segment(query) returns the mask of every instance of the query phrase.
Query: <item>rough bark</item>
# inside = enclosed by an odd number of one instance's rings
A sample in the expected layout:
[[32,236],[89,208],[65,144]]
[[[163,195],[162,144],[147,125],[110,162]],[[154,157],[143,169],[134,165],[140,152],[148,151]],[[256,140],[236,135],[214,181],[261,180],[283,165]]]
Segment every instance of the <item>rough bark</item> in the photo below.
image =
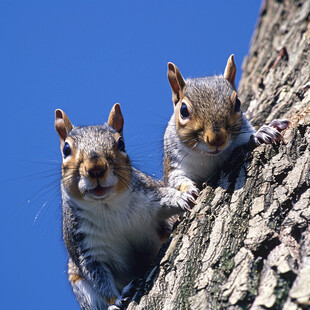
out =
[[241,101],[245,103],[247,114],[255,125],[261,125],[275,118],[284,117],[291,119],[293,124],[285,133],[285,142],[278,145],[263,145],[250,152],[243,148],[237,151],[221,172],[209,181],[199,197],[199,203],[190,214],[186,214],[161,252],[156,263],[144,279],[144,286],[137,294],[128,309],[287,309],[308,309],[310,305],[310,181],[309,173],[310,163],[310,90],[305,85],[310,79],[309,52],[310,34],[309,17],[310,5],[309,1],[266,1],[262,7],[257,28],[254,34],[249,55],[244,62],[241,86]]

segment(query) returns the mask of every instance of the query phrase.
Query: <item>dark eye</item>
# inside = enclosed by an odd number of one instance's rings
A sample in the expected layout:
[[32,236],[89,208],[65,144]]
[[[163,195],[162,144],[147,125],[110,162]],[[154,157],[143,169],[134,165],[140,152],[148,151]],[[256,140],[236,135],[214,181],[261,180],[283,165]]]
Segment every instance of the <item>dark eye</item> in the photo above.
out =
[[69,142],[65,142],[65,144],[63,148],[63,152],[64,158],[65,158],[70,155],[71,155],[71,149],[69,144],[67,143]]
[[183,119],[189,118],[190,116],[190,115],[187,105],[184,103],[182,103],[180,110],[180,114]]
[[240,110],[241,103],[239,99],[237,97],[235,104],[235,112],[239,112]]
[[123,151],[124,153],[125,149],[125,144],[122,138],[119,138],[118,143],[118,149],[119,151]]

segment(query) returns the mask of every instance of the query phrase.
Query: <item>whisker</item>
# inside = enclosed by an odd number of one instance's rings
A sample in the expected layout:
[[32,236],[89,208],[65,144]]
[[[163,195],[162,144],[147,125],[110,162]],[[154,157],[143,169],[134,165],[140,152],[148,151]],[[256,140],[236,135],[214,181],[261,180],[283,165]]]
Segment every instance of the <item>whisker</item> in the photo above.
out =
[[188,150],[183,157],[180,162],[179,165],[181,165],[181,164],[185,158],[187,156],[191,153],[196,146],[197,146],[198,142],[196,142],[193,147]]
[[133,187],[132,188],[131,184],[128,184],[128,183],[121,175],[114,171],[114,175],[124,184],[129,191],[133,192],[135,191]]
[[45,165],[49,164],[53,165],[57,165],[61,164],[62,161],[56,160],[37,160],[33,161],[35,160],[24,159],[19,160],[22,162],[34,164],[41,164]]
[[34,219],[33,223],[35,223],[37,220],[42,210],[46,205],[48,201],[46,201],[41,207],[39,211],[37,213]]

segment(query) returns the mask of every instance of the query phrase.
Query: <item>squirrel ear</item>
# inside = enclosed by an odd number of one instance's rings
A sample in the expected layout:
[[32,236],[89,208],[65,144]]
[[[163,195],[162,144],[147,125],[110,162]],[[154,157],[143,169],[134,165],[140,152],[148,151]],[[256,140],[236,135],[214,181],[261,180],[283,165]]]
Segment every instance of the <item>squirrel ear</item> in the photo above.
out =
[[69,132],[72,130],[73,126],[70,121],[68,117],[66,115],[61,109],[57,109],[56,111],[55,109],[55,128],[59,136],[61,141],[64,141],[66,138]]
[[112,107],[108,120],[108,125],[109,125],[117,131],[122,134],[124,123],[124,119],[120,108],[120,104],[118,103],[117,103]]
[[168,70],[167,74],[170,85],[172,89],[172,99],[175,105],[178,101],[179,101],[183,93],[184,88],[186,84],[180,72],[177,67],[173,63],[169,62],[168,65]]
[[234,55],[232,54],[228,59],[224,74],[224,78],[228,80],[235,90],[236,90],[235,83],[236,69],[237,71],[236,66],[234,60]]

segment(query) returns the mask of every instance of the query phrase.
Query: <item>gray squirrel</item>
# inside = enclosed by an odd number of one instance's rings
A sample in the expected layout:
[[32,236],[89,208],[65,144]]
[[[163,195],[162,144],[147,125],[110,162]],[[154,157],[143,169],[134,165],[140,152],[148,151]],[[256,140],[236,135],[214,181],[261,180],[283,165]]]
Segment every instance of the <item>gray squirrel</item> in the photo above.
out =
[[130,289],[131,281],[143,276],[149,266],[156,256],[162,243],[167,240],[172,227],[170,220],[173,215],[178,214],[190,209],[195,202],[193,196],[188,193],[183,193],[173,188],[163,187],[162,183],[153,179],[131,166],[130,160],[125,151],[125,146],[123,138],[123,127],[124,121],[119,104],[115,104],[111,110],[108,122],[103,125],[79,127],[74,127],[64,112],[58,108],[55,112],[55,127],[60,139],[60,149],[63,156],[61,189],[62,197],[63,227],[63,237],[69,256],[68,270],[69,280],[82,310],[121,309],[126,301],[126,295]]
[[291,123],[287,120],[274,120],[267,126],[263,126],[256,132],[246,117],[242,113],[240,108],[241,104],[237,94],[235,84],[236,66],[234,60],[234,55],[231,55],[227,62],[224,75],[190,79],[184,80],[178,68],[172,63],[168,63],[168,78],[172,91],[172,99],[174,106],[174,112],[167,126],[164,137],[164,173],[165,183],[172,187],[198,195],[199,190],[204,182],[223,166],[223,164],[237,147],[250,143],[256,145],[279,141],[283,138],[280,132]]

